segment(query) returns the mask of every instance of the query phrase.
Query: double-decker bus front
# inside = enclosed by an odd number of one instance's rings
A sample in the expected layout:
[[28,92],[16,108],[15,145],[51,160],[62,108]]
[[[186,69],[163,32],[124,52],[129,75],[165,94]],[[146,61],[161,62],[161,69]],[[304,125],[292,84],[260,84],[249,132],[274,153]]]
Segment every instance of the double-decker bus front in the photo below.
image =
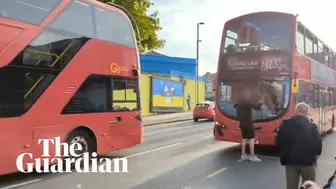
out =
[[293,52],[292,54],[295,25],[295,15],[275,12],[260,12],[246,15],[230,20],[225,24],[222,39],[218,63],[218,67],[216,81],[216,113],[214,131],[215,140],[237,142],[241,142],[241,134],[234,106],[240,97],[241,90],[248,88],[252,91],[252,100],[257,103],[262,102],[267,106],[267,110],[253,110],[253,119],[255,123],[256,143],[264,145],[274,145],[275,138],[277,130],[282,120],[291,114],[291,85]]
[[[79,153],[90,152],[96,152],[100,154],[106,154],[112,151],[131,147],[142,142],[143,125],[141,119],[140,90],[139,91],[140,69],[139,56],[133,29],[129,19],[121,10],[93,0],[0,0],[0,7],[0,144],[0,175],[19,171],[17,165],[22,164],[24,170],[29,170],[28,164],[37,166],[34,162],[34,158],[41,158],[43,153],[43,145],[38,143],[38,139],[52,139],[56,137],[60,137],[61,142],[74,143],[80,143],[84,149]],[[28,152],[32,157],[26,156],[17,164],[16,160],[19,155]],[[52,158],[55,154],[55,146],[51,143],[49,149]]]

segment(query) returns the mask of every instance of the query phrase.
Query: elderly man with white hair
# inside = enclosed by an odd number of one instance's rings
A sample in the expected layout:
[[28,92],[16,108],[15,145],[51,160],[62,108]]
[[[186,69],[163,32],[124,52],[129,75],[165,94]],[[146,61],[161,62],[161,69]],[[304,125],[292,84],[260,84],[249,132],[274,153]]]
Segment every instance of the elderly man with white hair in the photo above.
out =
[[315,181],[315,167],[317,160],[318,156],[320,156],[322,149],[322,144],[320,136],[318,130],[317,126],[308,118],[309,112],[309,106],[304,103],[298,103],[295,108],[295,116],[283,121],[278,131],[276,139],[276,144],[279,148],[280,154],[280,159],[281,165],[285,166],[286,173],[287,189],[298,189],[300,177],[302,177],[302,182],[309,181]]

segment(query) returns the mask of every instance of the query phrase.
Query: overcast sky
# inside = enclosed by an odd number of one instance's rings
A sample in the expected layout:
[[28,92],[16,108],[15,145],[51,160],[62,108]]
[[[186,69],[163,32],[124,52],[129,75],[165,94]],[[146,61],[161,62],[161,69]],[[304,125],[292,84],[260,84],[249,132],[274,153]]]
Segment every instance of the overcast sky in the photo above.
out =
[[219,50],[221,34],[225,22],[230,19],[239,15],[259,11],[278,11],[299,14],[299,19],[323,41],[336,52],[336,36],[334,20],[336,9],[332,0],[241,0],[230,1],[226,0],[154,0],[155,4],[153,8],[159,11],[161,22],[163,29],[158,36],[167,40],[166,46],[162,49],[158,50],[158,52],[171,56],[194,58],[196,57],[196,24],[199,22],[206,22],[200,29],[200,38],[202,42],[200,45],[200,74],[207,72],[216,72],[216,67]]

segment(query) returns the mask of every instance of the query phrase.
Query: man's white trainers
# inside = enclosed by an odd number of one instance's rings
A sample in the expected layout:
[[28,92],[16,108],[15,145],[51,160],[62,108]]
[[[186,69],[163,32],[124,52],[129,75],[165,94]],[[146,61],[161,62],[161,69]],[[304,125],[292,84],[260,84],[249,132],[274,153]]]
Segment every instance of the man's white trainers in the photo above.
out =
[[249,158],[250,157],[246,154],[242,154],[241,156],[241,160],[248,160]]
[[253,155],[250,155],[249,160],[253,162],[261,162],[261,158],[260,160],[257,156]]

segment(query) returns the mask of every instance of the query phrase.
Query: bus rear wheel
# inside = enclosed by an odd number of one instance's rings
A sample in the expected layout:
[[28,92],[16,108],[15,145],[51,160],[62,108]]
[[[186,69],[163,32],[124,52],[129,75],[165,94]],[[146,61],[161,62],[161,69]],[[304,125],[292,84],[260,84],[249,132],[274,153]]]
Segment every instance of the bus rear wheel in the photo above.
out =
[[83,148],[80,150],[75,150],[75,153],[82,156],[84,153],[88,153],[90,157],[94,151],[94,147],[93,142],[90,136],[86,131],[82,130],[75,130],[71,132],[66,141],[70,148],[70,145],[78,143]]

